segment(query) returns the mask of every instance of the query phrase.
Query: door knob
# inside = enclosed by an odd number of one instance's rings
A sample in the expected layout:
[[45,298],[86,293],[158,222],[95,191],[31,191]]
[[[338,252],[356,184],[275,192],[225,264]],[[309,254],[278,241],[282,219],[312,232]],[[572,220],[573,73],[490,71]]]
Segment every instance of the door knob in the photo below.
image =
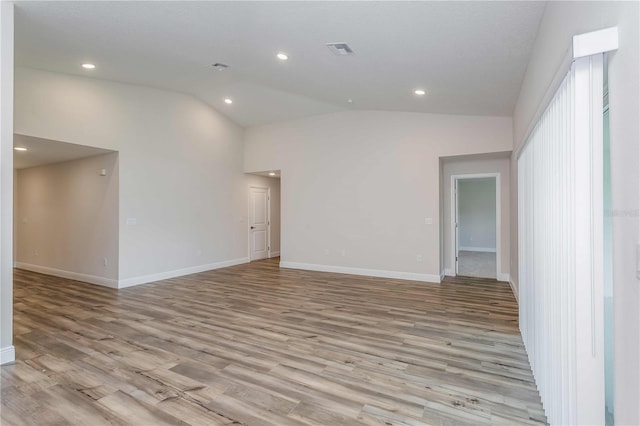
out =
[[253,226],[251,226],[250,229],[255,229],[255,227]]

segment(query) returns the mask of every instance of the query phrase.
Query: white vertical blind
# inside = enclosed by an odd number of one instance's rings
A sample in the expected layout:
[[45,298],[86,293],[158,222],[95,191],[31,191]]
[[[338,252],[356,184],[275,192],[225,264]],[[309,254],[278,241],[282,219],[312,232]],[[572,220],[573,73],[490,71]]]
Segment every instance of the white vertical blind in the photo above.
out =
[[602,54],[576,60],[530,135],[518,159],[518,192],[520,328],[549,424],[604,424],[603,304],[602,237]]

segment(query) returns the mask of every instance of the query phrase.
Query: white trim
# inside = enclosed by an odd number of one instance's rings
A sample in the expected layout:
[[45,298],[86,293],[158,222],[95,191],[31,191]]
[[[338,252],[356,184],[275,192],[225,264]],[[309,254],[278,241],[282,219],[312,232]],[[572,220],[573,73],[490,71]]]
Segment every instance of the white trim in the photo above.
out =
[[298,269],[314,271],[338,273],[365,276],[387,278],[409,280],[436,283],[440,282],[440,275],[414,273],[408,272],[392,271],[378,270],[359,268],[327,265],[290,262],[280,261],[280,268]]
[[[493,173],[459,174],[451,176],[450,196],[451,200],[450,220],[451,260],[453,264],[453,276],[457,275],[456,250],[458,249],[457,244],[455,224],[457,213],[457,200],[456,181],[463,179],[495,178],[496,210],[496,276],[499,277],[502,275],[501,270],[501,183],[501,172],[495,172]],[[475,251],[480,251],[476,249]]]
[[271,247],[272,243],[271,238],[271,191],[270,187],[267,187],[267,242],[268,246],[267,251],[267,258],[271,258]]
[[270,255],[269,257],[271,258],[280,256],[280,251],[270,251]]
[[445,278],[446,274],[444,270],[443,269],[440,273],[440,282],[442,282]]
[[455,277],[456,275],[454,269],[450,268],[446,268],[444,272],[446,276],[450,276]]
[[510,282],[510,275],[507,273],[498,273],[497,276],[497,281],[506,282]]
[[519,305],[519,296],[518,291],[516,287],[511,279],[508,280],[508,281],[515,298]]
[[13,363],[15,360],[15,347],[13,346],[7,346],[9,347],[1,348],[0,351],[0,365],[8,364],[9,363]]
[[142,276],[123,279],[119,280],[118,287],[120,289],[147,283],[198,273],[242,264],[250,262],[247,257],[201,265],[153,274]]
[[83,282],[113,288],[118,288],[118,280],[74,272],[37,265],[21,262],[15,262],[15,266],[16,268],[30,271],[43,274],[50,275]]
[[452,205],[453,207],[451,212],[452,216],[451,218],[452,222],[453,229],[450,231],[452,232],[453,244],[454,249],[452,261],[453,261],[453,266],[454,276],[457,276],[459,269],[459,238],[460,240],[459,231],[459,214],[458,207],[459,201],[458,188],[458,184],[457,180],[453,180],[451,190],[455,193],[451,195],[452,199]]
[[484,247],[459,247],[459,251],[466,251],[479,252],[483,252],[496,253],[496,248]]
[[609,28],[573,36],[573,58],[576,59],[587,56],[604,53],[618,49],[618,28],[616,27]]

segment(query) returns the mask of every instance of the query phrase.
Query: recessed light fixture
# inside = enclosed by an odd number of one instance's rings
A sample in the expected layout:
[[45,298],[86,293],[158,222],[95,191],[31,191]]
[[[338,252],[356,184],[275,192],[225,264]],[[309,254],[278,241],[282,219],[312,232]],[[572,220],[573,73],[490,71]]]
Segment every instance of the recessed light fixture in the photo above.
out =
[[414,89],[414,94],[420,96],[422,96],[426,94],[426,91],[422,89],[416,89],[415,91]]
[[225,98],[224,101],[227,104],[232,104],[233,102],[233,100],[229,98]]
[[347,102],[350,104],[353,103],[353,99],[349,98],[348,100],[347,98]]
[[27,148],[21,147],[15,147],[14,150],[19,151],[27,151]]
[[82,66],[84,69],[94,69],[97,67],[94,64],[90,63],[83,63]]
[[288,55],[282,52],[278,52],[276,56],[277,56],[277,58],[283,61],[289,60],[288,59]]
[[276,173],[274,172],[269,172],[268,175],[271,176],[276,176]]

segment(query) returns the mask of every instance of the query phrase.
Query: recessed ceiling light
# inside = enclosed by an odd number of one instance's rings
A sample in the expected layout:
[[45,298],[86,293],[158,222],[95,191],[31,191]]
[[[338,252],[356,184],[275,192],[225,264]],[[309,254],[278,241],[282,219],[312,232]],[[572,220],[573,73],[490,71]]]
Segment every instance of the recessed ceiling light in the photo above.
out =
[[269,172],[269,174],[268,172],[269,176],[274,176],[277,174],[274,172]]
[[349,98],[348,100],[347,98],[347,102],[351,104],[352,102],[353,104],[353,99]]
[[89,63],[83,63],[82,66],[83,68],[88,69],[94,69],[97,67],[93,64]]
[[19,151],[27,151],[27,148],[21,147],[15,147],[14,150]]
[[227,104],[232,104],[233,102],[233,100],[229,98],[225,98],[224,101]]
[[280,52],[276,55],[278,59],[283,60],[283,61],[288,60],[288,55],[284,53]]
[[415,91],[414,89],[414,94],[420,96],[422,96],[426,94],[426,91],[422,89],[416,89]]

